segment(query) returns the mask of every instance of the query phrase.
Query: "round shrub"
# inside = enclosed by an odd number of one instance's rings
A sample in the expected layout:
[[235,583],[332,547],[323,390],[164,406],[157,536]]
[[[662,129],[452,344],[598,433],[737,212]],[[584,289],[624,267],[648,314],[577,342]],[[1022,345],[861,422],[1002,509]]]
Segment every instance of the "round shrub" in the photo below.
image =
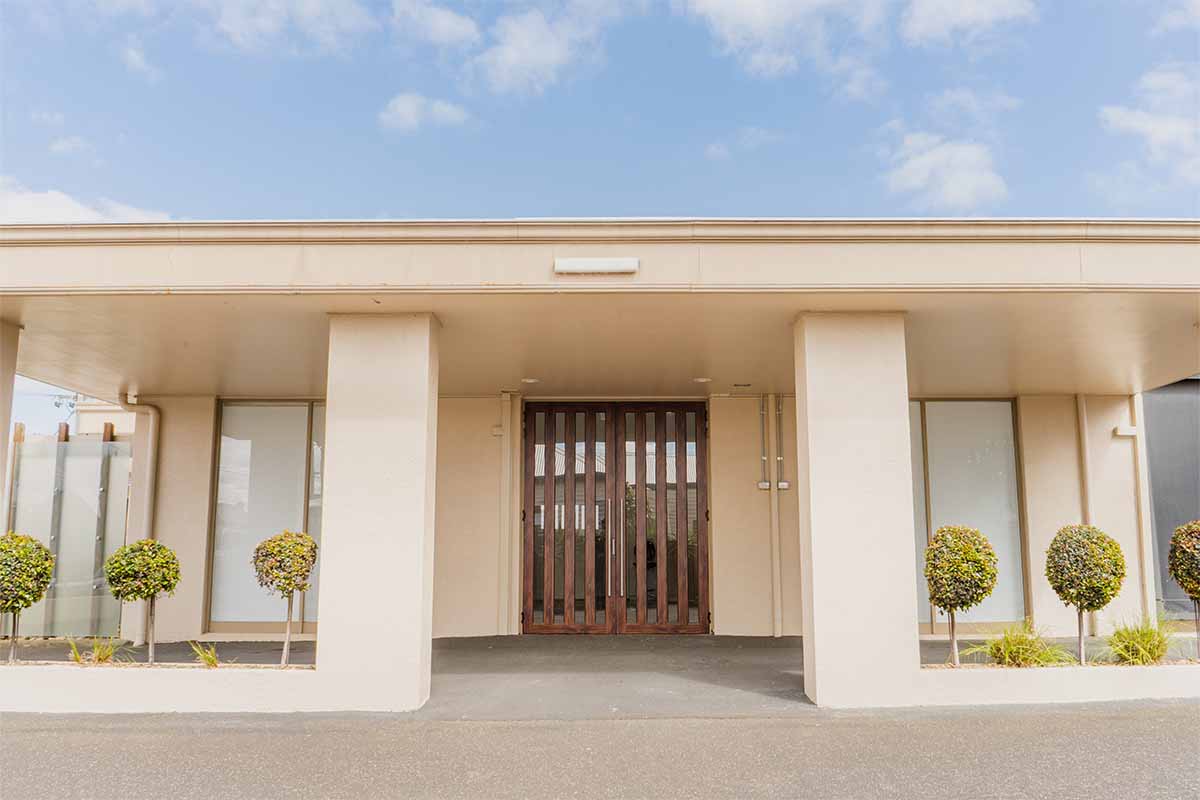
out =
[[1052,540],[1047,551],[1045,574],[1052,588],[1065,604],[1076,607],[1080,611],[1096,611],[1107,605],[1120,590],[1126,573],[1126,564],[1119,544],[1096,527],[1089,525],[1069,525],[1060,529]]
[[286,530],[259,543],[254,551],[252,560],[259,585],[284,597],[310,589],[309,578],[317,559],[317,545],[314,539],[305,533]]
[[0,612],[18,614],[23,610],[30,607],[42,599],[53,577],[55,558],[49,549],[35,538],[10,531],[0,538]]
[[118,548],[104,563],[105,576],[113,596],[122,601],[151,600],[159,594],[173,594],[180,578],[180,565],[176,554],[168,547],[155,540],[145,539]]
[[1200,603],[1200,519],[1180,526],[1175,530],[1171,540],[1168,555],[1168,568],[1172,577],[1192,600]]
[[925,552],[925,574],[931,602],[934,606],[951,613],[973,607],[983,601],[994,589],[998,575],[998,558],[988,539],[976,529],[960,526],[944,526],[937,530]]

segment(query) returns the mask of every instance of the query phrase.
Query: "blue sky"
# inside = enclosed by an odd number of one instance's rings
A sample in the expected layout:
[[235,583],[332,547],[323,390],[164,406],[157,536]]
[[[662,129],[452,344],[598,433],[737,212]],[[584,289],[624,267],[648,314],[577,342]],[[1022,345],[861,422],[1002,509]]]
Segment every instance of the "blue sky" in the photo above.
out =
[[581,0],[432,2],[400,0],[0,0],[0,105],[0,217],[13,221],[570,216],[1200,216],[1200,0]]

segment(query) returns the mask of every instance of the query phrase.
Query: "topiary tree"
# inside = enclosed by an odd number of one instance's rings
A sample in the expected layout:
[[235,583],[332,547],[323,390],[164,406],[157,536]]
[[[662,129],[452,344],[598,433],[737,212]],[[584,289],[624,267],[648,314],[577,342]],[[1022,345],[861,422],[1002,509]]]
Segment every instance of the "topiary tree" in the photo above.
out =
[[314,539],[306,533],[286,530],[259,543],[255,549],[252,560],[259,585],[287,599],[287,616],[281,666],[288,665],[294,594],[309,589],[309,579],[317,557],[317,545]]
[[178,559],[172,549],[155,540],[144,539],[118,548],[104,563],[105,576],[113,596],[122,602],[142,600],[147,601],[148,627],[148,663],[155,664],[155,599],[160,594],[173,595],[180,578],[180,567]]
[[1076,608],[1078,621],[1077,638],[1079,664],[1086,663],[1083,627],[1084,613],[1101,609],[1108,604],[1121,588],[1126,572],[1125,560],[1119,544],[1096,527],[1089,525],[1069,525],[1060,529],[1052,540],[1047,551],[1045,574],[1052,588],[1065,604]]
[[976,529],[960,526],[943,526],[938,529],[925,551],[925,574],[931,603],[948,614],[952,662],[955,667],[959,665],[955,612],[970,608],[982,602],[994,589],[998,574],[996,553],[987,538]]
[[0,538],[0,613],[7,613],[12,615],[12,634],[8,660],[10,664],[15,662],[20,612],[42,600],[53,578],[55,558],[51,551],[35,538],[10,531]]
[[1200,519],[1183,524],[1176,529],[1172,537],[1168,554],[1168,569],[1172,577],[1179,585],[1193,602],[1194,616],[1197,638],[1196,644],[1198,657],[1200,657]]

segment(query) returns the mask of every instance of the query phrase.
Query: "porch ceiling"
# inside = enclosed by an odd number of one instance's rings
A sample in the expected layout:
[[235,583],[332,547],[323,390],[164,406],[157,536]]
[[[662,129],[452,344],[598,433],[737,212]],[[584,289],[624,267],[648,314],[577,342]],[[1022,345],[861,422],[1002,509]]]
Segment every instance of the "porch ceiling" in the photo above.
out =
[[1004,396],[1022,393],[1124,393],[1154,387],[1200,371],[1200,297],[1190,293],[1051,292],[781,293],[511,293],[280,295],[276,294],[9,296],[0,301],[0,318],[24,325],[17,371],[28,376],[111,400],[125,390],[147,395],[215,394],[231,397],[324,396],[329,313],[434,312],[442,322],[440,382],[442,395],[488,395],[511,389],[532,396],[578,397],[693,396],[739,392],[790,392],[794,390],[791,323],[804,311],[904,311],[908,318],[910,392],[923,396]]

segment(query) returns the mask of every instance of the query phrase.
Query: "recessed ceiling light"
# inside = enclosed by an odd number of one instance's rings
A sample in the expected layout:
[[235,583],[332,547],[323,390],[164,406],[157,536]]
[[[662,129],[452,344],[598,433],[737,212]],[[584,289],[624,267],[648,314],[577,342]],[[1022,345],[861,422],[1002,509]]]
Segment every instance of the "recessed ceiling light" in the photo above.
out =
[[712,377],[693,377],[693,382],[703,384],[712,382]]
[[536,384],[540,382],[540,379],[533,377],[521,377],[521,382],[525,384]]

